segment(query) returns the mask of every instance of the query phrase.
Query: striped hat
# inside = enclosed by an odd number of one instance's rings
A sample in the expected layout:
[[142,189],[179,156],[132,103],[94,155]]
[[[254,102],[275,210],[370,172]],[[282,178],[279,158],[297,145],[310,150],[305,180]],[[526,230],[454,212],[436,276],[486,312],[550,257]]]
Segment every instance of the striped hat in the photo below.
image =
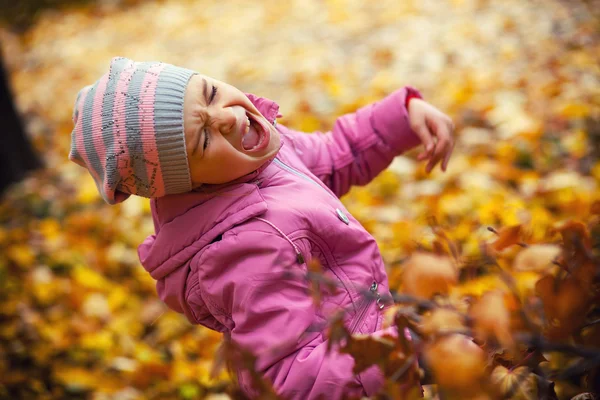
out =
[[194,71],[159,62],[137,62],[121,57],[111,59],[110,70],[92,85],[84,87],[78,94],[73,115],[74,128],[71,135],[70,160],[88,169],[103,199],[110,204],[120,203],[133,194],[149,198],[191,191],[192,187],[187,157],[183,125],[183,105],[186,86]]

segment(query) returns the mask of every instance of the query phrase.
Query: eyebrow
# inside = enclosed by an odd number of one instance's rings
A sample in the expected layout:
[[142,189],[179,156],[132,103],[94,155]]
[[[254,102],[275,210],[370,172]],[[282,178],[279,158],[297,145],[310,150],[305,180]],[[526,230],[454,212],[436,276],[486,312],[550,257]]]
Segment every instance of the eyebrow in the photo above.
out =
[[205,78],[202,78],[203,84],[203,92],[205,100],[209,101],[208,100],[208,86],[207,82]]
[[[201,133],[202,126],[198,128],[196,138],[197,136],[197,141],[193,151],[192,150],[192,155],[195,155],[196,151],[197,151],[201,141],[202,131]],[[203,92],[205,100],[208,101],[208,86],[206,78],[202,78],[203,84]]]

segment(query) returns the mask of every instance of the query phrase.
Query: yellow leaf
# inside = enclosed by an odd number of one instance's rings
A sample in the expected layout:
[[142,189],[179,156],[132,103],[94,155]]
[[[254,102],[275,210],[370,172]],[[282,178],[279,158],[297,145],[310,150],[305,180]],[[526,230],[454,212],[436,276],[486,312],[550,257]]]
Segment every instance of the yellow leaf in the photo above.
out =
[[81,347],[85,349],[94,350],[98,350],[103,352],[107,352],[113,348],[115,344],[113,339],[113,335],[110,331],[102,330],[104,331],[95,332],[82,335],[79,343]]
[[131,293],[125,290],[122,286],[117,286],[110,290],[108,297],[108,305],[110,310],[116,310],[121,307],[127,304],[131,297]]
[[517,291],[520,298],[526,298],[534,294],[536,282],[540,279],[540,273],[536,272],[528,271],[524,271],[522,272],[514,272],[511,274],[514,279],[516,286]]
[[58,221],[50,218],[46,218],[39,223],[39,229],[42,234],[47,240],[51,241],[57,239],[61,234],[61,227]]
[[21,267],[27,268],[28,267],[32,267],[36,260],[36,256],[30,246],[22,244],[19,244],[10,246],[7,252],[8,258],[14,262]]
[[535,376],[526,366],[518,367],[513,370],[509,370],[499,364],[491,373],[491,380],[494,385],[496,385],[502,396],[502,398],[508,398],[517,400],[533,400],[538,399],[537,381]]
[[104,277],[95,271],[90,268],[80,265],[74,268],[72,273],[74,281],[80,286],[85,288],[103,291],[108,291],[112,286]]
[[79,180],[77,199],[80,202],[84,204],[92,203],[98,201],[100,197],[96,184],[91,175],[88,175]]
[[589,115],[591,110],[590,106],[587,104],[574,102],[566,104],[561,108],[560,112],[563,117],[570,118],[581,118],[585,117]]
[[468,281],[458,286],[452,287],[451,294],[454,296],[461,296],[472,295],[478,297],[482,295],[486,292],[498,288],[507,288],[503,281],[499,276],[494,274],[490,274]]

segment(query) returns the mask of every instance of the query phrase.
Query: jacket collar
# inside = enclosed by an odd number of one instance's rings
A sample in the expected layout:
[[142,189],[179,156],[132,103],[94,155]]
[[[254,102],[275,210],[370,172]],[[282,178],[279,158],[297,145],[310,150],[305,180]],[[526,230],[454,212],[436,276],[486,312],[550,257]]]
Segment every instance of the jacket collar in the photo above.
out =
[[151,207],[156,233],[148,237],[138,248],[138,253],[141,263],[154,279],[159,279],[168,274],[189,260],[203,248],[232,227],[256,216],[263,214],[267,211],[267,205],[257,185],[242,183],[224,188],[220,191],[208,194],[197,192],[191,192],[178,195],[171,195],[151,200]]
[[[157,280],[177,268],[220,235],[235,225],[266,212],[267,204],[263,198],[257,185],[253,183],[271,163],[275,155],[256,170],[231,182],[218,185],[203,185],[190,192],[151,199],[150,202],[155,230],[155,234],[148,237],[138,248],[138,254],[144,267]],[[280,107],[273,101],[250,94],[246,94],[265,118],[274,125]]]

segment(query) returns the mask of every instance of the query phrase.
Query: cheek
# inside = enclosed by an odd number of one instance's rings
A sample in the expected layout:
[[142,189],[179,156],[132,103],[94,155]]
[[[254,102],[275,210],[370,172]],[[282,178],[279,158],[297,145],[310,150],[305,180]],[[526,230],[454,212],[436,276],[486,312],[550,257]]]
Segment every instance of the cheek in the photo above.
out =
[[207,183],[225,183],[236,179],[253,171],[259,167],[260,163],[254,160],[248,160],[240,154],[233,152],[224,152],[209,165],[211,166],[203,171],[204,177]]

